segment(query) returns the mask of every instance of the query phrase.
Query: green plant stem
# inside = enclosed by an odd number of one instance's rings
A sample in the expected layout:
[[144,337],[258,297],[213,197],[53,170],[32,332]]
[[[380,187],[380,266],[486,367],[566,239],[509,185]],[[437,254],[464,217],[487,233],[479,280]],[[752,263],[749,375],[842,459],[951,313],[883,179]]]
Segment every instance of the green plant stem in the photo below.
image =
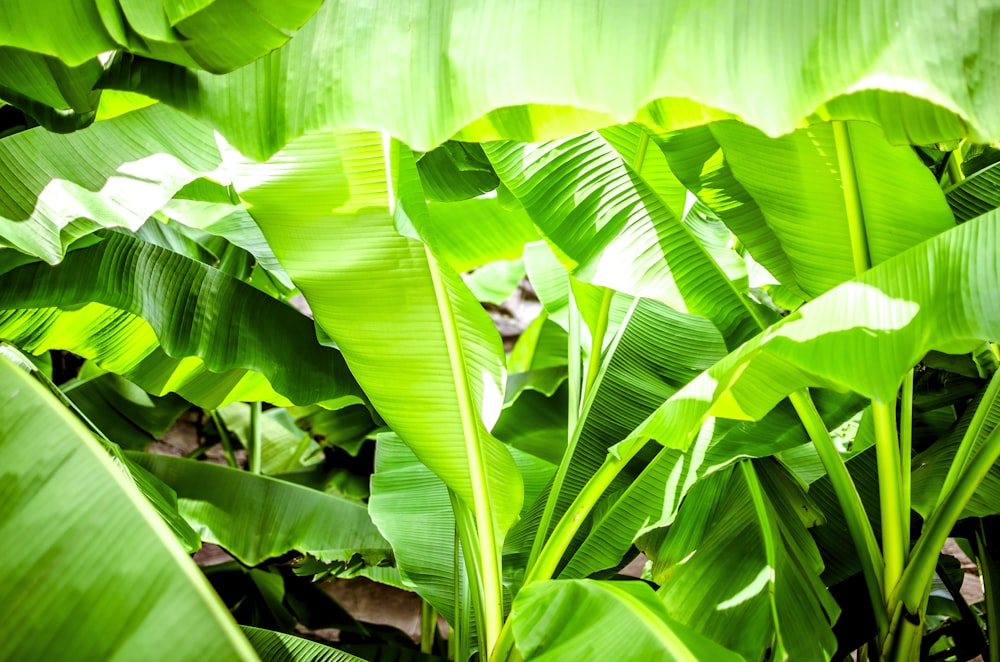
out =
[[[556,525],[550,537],[543,547],[534,565],[530,566],[524,580],[523,585],[552,578],[560,560],[572,541],[575,535],[604,492],[629,462],[649,442],[647,438],[638,437],[625,440],[612,449],[601,466],[584,486],[575,499]],[[510,624],[512,619],[508,618],[504,628],[508,631],[500,637],[489,659],[494,662],[507,662],[513,650],[514,640]]]
[[948,472],[942,485],[935,507],[940,507],[946,495],[951,492],[963,471],[965,471],[987,418],[990,410],[990,404],[1000,396],[1000,371],[996,371],[992,377],[982,398],[956,451]]
[[899,435],[900,439],[900,464],[902,511],[904,515],[902,522],[904,528],[903,533],[903,540],[910,541],[911,482],[912,462],[912,438],[914,383],[914,372],[912,368],[904,377],[901,394]]
[[423,654],[432,654],[437,628],[437,612],[427,601],[421,600],[421,609],[420,649]]
[[988,640],[989,662],[1000,662],[1000,596],[996,593],[1000,588],[1000,572],[989,551],[989,543],[996,544],[997,540],[991,535],[992,531],[988,531],[982,518],[978,523],[973,541],[976,558],[982,580],[986,610],[986,633]]
[[860,274],[871,267],[871,262],[860,191],[854,162],[849,129],[844,121],[833,121],[832,125],[841,175],[842,185],[852,249],[852,257],[856,274]]
[[582,400],[582,369],[581,331],[582,323],[581,316],[575,305],[575,298],[571,284],[569,290],[567,363],[568,367],[568,417],[567,424],[569,441],[571,441],[580,416]]
[[582,489],[555,527],[551,536],[543,548],[534,566],[530,568],[525,578],[525,585],[535,581],[547,579],[552,577],[564,552],[568,549],[575,535],[604,492],[633,457],[644,447],[648,440],[644,438],[634,438],[623,441],[610,451],[604,462]]
[[946,168],[950,181],[952,187],[962,182],[965,178],[962,168],[962,155],[961,151],[963,140],[956,149],[951,152],[947,159]]
[[831,485],[844,514],[850,536],[861,564],[880,638],[885,636],[889,622],[884,601],[884,590],[881,571],[882,557],[868,517],[856,488],[843,460],[807,390],[792,392],[789,397],[813,443],[831,481]]
[[235,468],[238,466],[234,455],[231,440],[228,431],[222,422],[216,411],[212,410],[209,415],[215,426],[221,441],[227,461],[230,467]]
[[596,328],[592,331],[592,340],[588,358],[583,394],[584,400],[589,399],[593,393],[601,363],[603,351],[603,345],[609,324],[610,310],[614,292],[608,288],[604,292]]
[[931,514],[913,551],[911,560],[904,571],[895,596],[909,614],[917,614],[923,598],[931,582],[939,553],[952,529],[971,498],[993,465],[1000,457],[1000,425],[990,434],[957,483],[947,495],[941,505]]
[[258,401],[251,404],[250,427],[251,448],[250,450],[249,467],[251,472],[255,474],[261,474],[262,468],[262,432],[261,415],[262,413],[261,402]]
[[580,313],[576,308],[571,283],[569,289],[568,339],[567,344],[568,376],[567,443],[550,488],[539,524],[536,530],[526,568],[532,568],[547,538],[554,512],[559,499],[564,481],[574,454],[580,431],[579,426],[582,400],[581,389],[582,378],[581,325]]
[[[573,366],[579,364],[580,360],[579,352],[574,352],[573,347],[579,348],[579,323],[574,325],[573,320],[579,318],[576,310],[570,310],[569,359],[570,363],[569,390],[568,443],[553,480],[533,542],[526,568],[532,568],[546,540],[563,485],[575,452],[581,430],[576,412],[582,413],[585,405],[578,406],[574,401],[574,392],[573,385],[577,383],[577,379],[574,375]],[[585,383],[583,391],[575,394],[584,404],[592,398],[600,368],[603,342],[608,326],[611,301],[613,296],[612,290],[608,289],[604,295],[597,327],[593,332]],[[574,329],[578,334],[574,343]]]
[[[474,514],[454,492],[449,489],[449,494],[456,520],[456,528],[458,543],[468,580],[474,610],[480,623],[482,622],[486,595],[485,587],[480,574],[483,566],[481,552],[478,541]],[[484,631],[482,627],[477,630],[479,650],[487,650]],[[465,639],[461,642],[467,651],[468,641],[469,623],[465,623],[466,627],[462,629],[461,634]],[[456,601],[456,615],[467,600]],[[459,587],[458,591],[466,597]],[[464,649],[460,645],[459,652]]]
[[904,535],[903,518],[909,514],[903,511],[903,498],[901,492],[902,479],[898,437],[893,419],[895,401],[891,404],[873,400],[872,407],[875,430],[878,477],[881,511],[882,533],[882,547],[884,562],[884,573],[883,578],[886,604],[902,575],[910,542]]
[[[471,386],[464,370],[464,351],[460,339],[458,326],[441,270],[436,258],[425,245],[425,254],[434,289],[455,385],[471,485],[472,511],[474,515],[475,544],[478,549],[482,597],[480,619],[478,623],[482,651],[491,650],[502,626],[504,608],[502,586],[502,573],[500,549],[497,538],[497,529],[492,510],[486,460],[481,449],[479,413],[471,395]],[[468,545],[474,541],[463,539],[463,544]]]

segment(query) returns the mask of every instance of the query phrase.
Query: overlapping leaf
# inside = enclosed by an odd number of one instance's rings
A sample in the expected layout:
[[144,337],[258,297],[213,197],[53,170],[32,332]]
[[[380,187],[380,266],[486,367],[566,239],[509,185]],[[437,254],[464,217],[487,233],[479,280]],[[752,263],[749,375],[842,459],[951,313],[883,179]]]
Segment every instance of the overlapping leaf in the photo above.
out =
[[218,170],[221,160],[211,132],[198,122],[158,105],[99,123],[87,130],[69,135],[54,135],[39,127],[0,140],[0,185],[5,193],[0,198],[0,242],[54,264],[62,258],[70,242],[103,227],[126,227],[134,231],[188,182]]
[[363,659],[317,642],[274,631],[242,625],[243,632],[263,662],[364,662]]
[[791,482],[777,464],[745,462],[732,469],[716,473],[694,486],[662,544],[646,549],[653,562],[653,577],[662,586],[658,592],[671,616],[714,641],[742,654],[747,659],[761,659],[772,653],[775,659],[806,660],[830,660],[838,644],[830,628],[840,610],[818,578],[823,568],[821,557],[801,518],[810,513],[800,510],[807,502],[804,493],[792,481],[790,493],[770,494],[767,485]]
[[596,582],[588,580],[562,580],[536,583],[526,587],[519,593],[512,610],[513,626],[518,648],[527,660],[552,661],[570,659],[594,658],[641,662],[652,658],[690,662],[705,660],[734,661],[743,658],[675,620],[649,586],[640,582]]
[[989,49],[995,0],[987,0],[959,11],[933,0],[855,5],[839,0],[822,0],[790,8],[779,0],[747,4],[729,0],[706,6],[698,0],[643,5],[597,0],[539,8],[529,4],[488,2],[470,8],[455,2],[437,3],[432,12],[416,0],[326,3],[290,43],[254,64],[222,77],[164,70],[154,62],[141,63],[124,82],[205,118],[244,153],[263,159],[303,134],[333,128],[366,127],[385,131],[424,151],[454,136],[461,128],[464,140],[545,140],[631,120],[645,107],[645,118],[679,129],[733,114],[775,136],[799,127],[807,116],[873,120],[894,127],[895,138],[926,144],[971,133],[983,141],[1000,138],[1000,123],[994,111],[1000,91]]
[[736,290],[702,246],[652,189],[602,136],[592,133],[544,144],[500,143],[490,144],[486,150],[503,181],[520,200],[546,238],[558,248],[565,266],[579,279],[631,294],[660,300],[678,310],[708,317],[719,329],[732,348],[753,335],[760,328],[754,303]]
[[[313,135],[294,144],[265,164],[255,164],[230,154],[234,182],[285,269],[307,298],[317,322],[336,342],[380,415],[414,452],[470,509],[487,498],[500,539],[521,508],[521,480],[509,452],[486,431],[496,420],[502,404],[502,346],[490,320],[456,273],[437,260],[431,248],[396,231],[397,223],[409,235],[417,234],[429,221],[411,155],[404,147],[392,146],[393,158],[388,164],[381,135],[366,132]],[[404,169],[397,177],[394,163]]]
[[[832,125],[819,123],[775,140],[744,124],[723,122],[657,139],[678,175],[737,235],[756,260],[784,283],[812,298],[855,276],[856,268],[852,261],[852,244],[842,188],[843,166],[839,161]],[[872,263],[877,264],[954,225],[938,183],[909,147],[889,146],[878,127],[854,121],[846,125],[851,157],[863,212],[865,238]]]
[[98,244],[72,252],[56,269],[35,262],[0,276],[0,336],[32,352],[59,347],[95,360],[105,368],[123,375],[153,394],[176,391],[190,401],[211,408],[239,399],[305,404],[341,399],[358,402],[364,396],[337,350],[318,344],[312,323],[297,311],[208,266],[121,233],[110,233]]
[[[255,659],[252,651],[223,606],[159,517],[82,425],[27,375],[0,357],[0,405],[5,423],[0,434],[0,463],[3,467],[3,508],[0,512],[0,554],[4,561],[0,575],[0,614],[10,630],[0,643],[0,656],[11,659],[58,659],[70,652],[78,658],[105,659],[116,655],[140,659],[160,656],[166,649],[177,660],[200,660],[207,656],[217,660]],[[110,541],[124,553],[114,556],[106,554]],[[60,636],[51,636],[55,626]]]
[[392,552],[372,522],[363,504],[272,478],[214,464],[159,455],[129,452],[128,457],[151,472],[177,492],[180,512],[201,535],[204,541],[218,544],[246,565],[256,565],[294,550],[326,562],[349,562],[356,556],[373,565],[389,559]]
[[932,348],[962,351],[1000,333],[1000,311],[995,304],[993,291],[997,276],[998,227],[995,212],[941,234],[838,287],[796,311],[706,371],[660,407],[635,433],[637,437],[655,438],[668,447],[685,448],[709,415],[743,420],[760,418],[787,394],[807,385],[849,389],[869,398],[886,401],[893,399],[904,373]]
[[[55,56],[74,66],[106,52],[121,48],[160,59],[216,72],[228,71],[249,63],[281,45],[315,12],[320,2],[313,0],[294,0],[278,7],[263,0],[239,0],[231,2],[168,0],[118,0],[113,2],[50,0],[41,3],[24,0],[14,0],[5,5],[5,20],[0,29],[0,43],[39,53]],[[40,21],[46,25],[46,30],[35,29]]]

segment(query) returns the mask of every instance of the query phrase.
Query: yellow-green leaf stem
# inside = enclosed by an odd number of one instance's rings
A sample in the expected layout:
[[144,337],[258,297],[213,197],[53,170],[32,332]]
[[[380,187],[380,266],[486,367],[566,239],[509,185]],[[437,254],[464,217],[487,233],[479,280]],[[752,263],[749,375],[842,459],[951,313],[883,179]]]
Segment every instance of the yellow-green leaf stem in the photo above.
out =
[[808,392],[804,390],[789,394],[789,399],[795,408],[819,455],[844,514],[848,528],[859,558],[879,632],[885,632],[889,622],[883,597],[882,557],[869,520],[856,488],[843,460]]
[[261,417],[262,409],[260,401],[256,401],[251,404],[250,427],[251,445],[249,463],[251,472],[255,474],[260,474],[262,466],[262,434]]
[[939,552],[943,546],[952,528],[978,487],[995,462],[1000,458],[1000,425],[993,430],[954,486],[928,520],[922,534],[913,551],[912,558],[904,572],[895,596],[911,616],[918,613],[935,570]]
[[437,612],[430,603],[421,600],[420,627],[420,649],[423,654],[430,654],[433,652],[433,648],[437,626]]
[[882,543],[884,562],[884,589],[887,602],[902,574],[909,542],[904,536],[903,523],[903,499],[901,487],[901,467],[897,434],[893,419],[895,403],[887,403],[875,400],[871,403],[875,429],[882,528]]
[[906,375],[903,382],[900,401],[900,461],[902,510],[903,540],[910,541],[910,519],[908,515],[911,509],[912,440],[914,384],[914,372],[912,368]]
[[592,339],[585,377],[585,383],[583,393],[585,399],[590,397],[594,389],[601,363],[604,338],[606,334],[609,322],[611,305],[614,293],[612,289],[605,289],[603,296],[597,326],[592,332]]
[[476,543],[480,557],[477,567],[481,574],[482,606],[482,619],[479,624],[481,643],[486,651],[491,650],[498,636],[503,620],[502,574],[500,564],[500,551],[497,542],[485,462],[480,446],[479,431],[473,414],[476,410],[465,371],[464,352],[460,341],[458,328],[439,266],[430,249],[425,247],[426,258],[434,289],[449,355],[466,448],[472,487],[474,523],[476,535]]
[[872,266],[868,248],[868,240],[864,220],[860,190],[851,148],[850,136],[846,123],[836,120],[832,125],[837,149],[838,163],[840,167],[842,187],[846,208],[849,233],[851,238],[852,256],[856,274],[861,274]]

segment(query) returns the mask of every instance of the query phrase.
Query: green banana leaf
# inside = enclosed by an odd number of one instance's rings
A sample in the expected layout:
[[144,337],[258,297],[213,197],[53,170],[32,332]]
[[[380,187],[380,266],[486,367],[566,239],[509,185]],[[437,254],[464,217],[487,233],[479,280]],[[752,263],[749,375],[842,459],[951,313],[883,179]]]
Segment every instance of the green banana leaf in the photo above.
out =
[[[252,660],[256,657],[225,608],[159,517],[87,430],[39,384],[6,360],[0,357],[0,405],[5,423],[0,434],[0,463],[3,467],[4,510],[0,511],[0,556],[4,561],[0,575],[0,613],[7,631],[0,644],[0,657],[7,659],[148,659],[161,656],[166,649],[176,660]],[[110,540],[121,554],[107,554]]]
[[[940,500],[942,488],[963,438],[969,434],[971,441],[969,458],[975,453],[1000,421],[1000,391],[995,388],[987,388],[974,407],[970,406],[963,417],[947,436],[914,457],[911,487],[912,493],[912,508],[926,520]],[[1000,468],[994,466],[979,486],[962,513],[961,518],[974,517],[985,517],[1000,513]]]
[[39,127],[0,139],[0,184],[6,193],[0,200],[0,239],[2,243],[55,264],[62,259],[70,242],[103,227],[126,227],[134,231],[188,182],[217,171],[222,162],[211,131],[197,122],[159,104],[100,123],[87,130],[69,135],[54,135]]
[[420,156],[417,161],[422,187],[428,200],[445,202],[471,199],[496,190],[499,181],[483,151],[479,144],[449,141]]
[[128,451],[127,457],[146,469],[176,491],[180,512],[201,535],[204,541],[220,545],[244,564],[253,566],[292,551],[310,555],[326,563],[341,562],[345,564],[356,557],[373,566],[390,558],[392,552],[373,524],[363,504],[276,479],[206,462]]
[[[197,534],[187,523],[178,512],[176,493],[154,476],[125,456],[120,446],[113,440],[109,438],[105,429],[88,418],[85,413],[58,387],[51,380],[45,373],[34,366],[29,357],[10,345],[3,342],[0,346],[0,353],[30,374],[61,402],[63,406],[76,415],[87,427],[122,472],[148,501],[175,535],[187,553],[194,553],[200,548],[201,542]],[[115,431],[113,425],[120,422],[111,415],[100,421],[105,424],[112,423],[111,432]]]
[[392,547],[397,567],[406,587],[416,592],[450,623],[455,624],[457,581],[468,581],[461,573],[456,536],[456,523],[447,486],[425,466],[395,434],[379,434],[376,448],[375,471],[371,478],[371,496],[368,504],[372,519]]
[[[283,408],[274,408],[266,411],[260,416],[261,450],[261,472],[268,475],[297,471],[323,462],[323,453],[318,443],[304,430],[298,427],[289,412]],[[251,405],[239,402],[228,405],[216,411],[226,428],[238,438],[243,447],[249,449],[252,445],[251,416]]]
[[1000,139],[1000,121],[994,111],[1000,92],[990,58],[977,56],[976,45],[990,43],[996,0],[986,0],[965,12],[933,0],[845,6],[841,0],[819,0],[790,9],[783,0],[767,0],[748,6],[735,0],[706,5],[698,0],[679,0],[651,5],[592,0],[546,7],[494,1],[470,7],[447,1],[430,10],[417,0],[325,3],[292,41],[252,65],[218,78],[147,60],[134,62],[112,82],[164,100],[206,120],[244,153],[263,160],[301,135],[324,130],[361,127],[383,130],[422,151],[454,138],[479,141],[502,138],[539,142],[637,118],[673,129],[736,116],[774,136],[799,128],[807,118],[861,119],[894,126],[894,140],[926,144],[971,135],[982,142]]
[[94,121],[101,93],[92,89],[104,71],[96,57],[73,68],[55,57],[0,45],[0,98],[14,105],[47,129],[63,133],[87,126]]
[[[817,124],[776,139],[738,122],[719,122],[708,127],[657,139],[672,166],[676,164],[678,176],[730,226],[757,261],[775,275],[782,274],[781,282],[813,298],[856,275],[842,183],[844,176],[831,123]],[[868,253],[875,265],[955,225],[938,183],[910,147],[889,146],[878,127],[862,122],[846,123],[847,142],[860,196]],[[725,156],[721,162],[717,156],[720,148]],[[681,154],[674,154],[676,141]]]
[[732,349],[755,334],[766,319],[754,302],[738,291],[695,237],[654,191],[601,135],[592,133],[538,145],[507,142],[490,144],[485,149],[502,180],[519,199],[545,237],[559,249],[561,262],[578,279],[630,294],[659,300],[676,309],[709,318],[720,330]]
[[810,385],[853,391],[872,400],[892,401],[903,375],[933,348],[956,354],[968,351],[1000,333],[1000,310],[994,302],[998,237],[997,213],[992,212],[941,234],[839,286],[799,309],[709,369],[664,403],[631,435],[634,440],[654,438],[666,447],[686,448],[708,416],[747,420],[759,419],[789,393]]
[[[663,447],[632,479],[618,481],[617,490],[610,493],[592,519],[590,527],[559,574],[563,578],[583,577],[618,564],[640,536],[654,528],[672,524],[690,489],[700,481],[746,457],[764,457],[808,442],[808,436],[793,408],[784,402],[757,422],[733,424],[729,421],[716,420],[714,426],[706,426],[686,451]],[[855,413],[865,403],[856,396],[819,390],[813,393],[815,404],[829,427],[834,428]]]
[[297,142],[264,164],[255,164],[230,151],[226,157],[235,185],[285,269],[308,300],[318,325],[333,338],[379,414],[415,453],[480,518],[477,526],[494,528],[497,544],[519,513],[523,489],[517,469],[507,449],[487,432],[499,415],[502,404],[502,345],[489,317],[454,272],[436,258],[433,249],[411,238],[430,222],[410,151],[393,143],[387,162],[383,137],[366,131],[315,135]]
[[[13,0],[5,6],[5,20],[0,30],[0,43],[56,57],[74,66],[98,55],[121,48],[169,61],[218,73],[235,69],[252,61],[280,46],[315,12],[320,3],[315,0],[292,0],[279,8],[266,0],[202,1],[193,3],[182,0],[116,0],[112,2],[57,0],[46,0],[40,3],[23,0]],[[35,29],[40,21],[46,26],[45,30]]]
[[527,661],[554,661],[572,659],[612,659],[627,662],[644,662],[651,659],[691,662],[707,660],[732,661],[743,660],[740,655],[723,647],[672,618],[659,598],[649,586],[640,582],[599,582],[588,580],[558,580],[534,583],[524,588],[515,599],[512,610],[513,628],[518,648]]
[[247,626],[240,627],[263,662],[366,662],[361,658],[323,644],[283,633]]
[[452,202],[427,202],[429,221],[421,234],[425,241],[434,247],[437,255],[444,260],[456,271],[465,272],[499,260],[515,260],[520,258],[525,244],[538,240],[538,234],[524,210],[519,203],[508,195],[504,197],[484,197]]
[[[587,481],[602,464],[610,448],[644,420],[664,399],[668,398],[701,371],[725,356],[726,347],[716,328],[707,320],[698,316],[679,313],[657,302],[646,299],[635,299],[617,334],[606,351],[600,370],[596,378],[594,395],[584,403],[578,439],[554,511],[554,518],[560,517]],[[510,545],[529,545],[539,525],[547,496],[547,491],[514,528]],[[643,468],[638,467],[614,489],[625,487]],[[632,531],[626,546],[630,545],[636,533]],[[645,521],[646,510],[638,515]]]
[[948,203],[958,222],[964,222],[994,209],[1000,206],[1000,168],[998,163],[994,163],[971,174],[960,182],[956,183],[945,190]]
[[190,407],[190,403],[177,395],[153,396],[124,378],[113,373],[102,373],[85,379],[79,378],[61,385],[61,389],[83,414],[110,439],[124,449],[141,450],[147,446],[157,437],[164,435],[182,413]]
[[[759,659],[830,660],[838,646],[831,628],[840,610],[819,579],[824,564],[802,518],[810,513],[805,493],[777,464],[744,462],[699,481],[691,490],[661,545],[645,548],[651,559],[653,579],[662,587],[657,592],[673,618],[749,659]],[[776,494],[766,488],[777,483],[787,488]]]
[[[216,182],[202,178],[185,185],[161,208],[160,213],[168,218],[193,230],[200,230],[212,237],[225,240],[222,244],[223,250],[231,245],[238,246],[252,255],[257,264],[266,270],[288,289],[294,288],[292,282],[284,272],[262,234],[230,186],[224,186]],[[203,239],[201,243],[209,247],[210,242]],[[215,256],[221,260],[220,251],[215,251]]]
[[237,399],[306,404],[329,401],[360,402],[363,395],[338,351],[318,344],[312,323],[297,311],[211,267],[114,231],[94,246],[73,251],[56,269],[37,262],[0,275],[0,336],[34,353],[53,348],[67,349],[95,361],[104,368],[122,375],[156,396],[173,390],[193,403],[212,409]]

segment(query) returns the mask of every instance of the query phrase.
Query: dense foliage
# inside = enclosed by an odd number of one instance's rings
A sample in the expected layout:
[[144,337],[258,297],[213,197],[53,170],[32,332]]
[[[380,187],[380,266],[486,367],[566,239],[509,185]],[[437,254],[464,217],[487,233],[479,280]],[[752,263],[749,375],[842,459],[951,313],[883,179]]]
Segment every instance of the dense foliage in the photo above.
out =
[[[9,0],[0,23],[0,612],[2,659],[403,659],[844,660],[854,651],[871,659],[1000,659],[999,544],[1000,287],[1000,92],[997,0],[862,2],[531,2],[62,0]],[[415,591],[424,604],[420,653],[391,632],[357,622],[308,580],[360,576]],[[482,302],[497,304],[528,281],[543,309],[508,352]],[[197,413],[200,441],[187,459],[148,452],[185,411]],[[950,537],[977,564],[985,600],[968,605],[952,558],[940,552]],[[220,545],[235,561],[201,571],[189,557],[204,542]],[[297,626],[341,629],[338,650],[293,636]],[[617,574],[642,551],[648,559],[641,580]],[[197,459],[218,444],[224,466]],[[68,353],[86,360],[79,370],[59,366]],[[437,613],[450,624],[447,645],[436,628]]]

